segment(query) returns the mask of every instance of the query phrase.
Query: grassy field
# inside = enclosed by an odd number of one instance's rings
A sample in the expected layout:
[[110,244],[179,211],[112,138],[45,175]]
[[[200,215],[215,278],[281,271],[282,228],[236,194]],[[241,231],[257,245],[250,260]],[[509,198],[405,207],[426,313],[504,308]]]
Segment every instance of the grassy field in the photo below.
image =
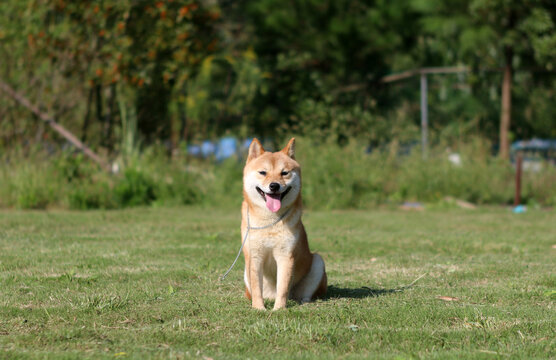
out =
[[328,298],[302,306],[290,302],[287,310],[260,312],[252,310],[243,295],[242,259],[223,283],[217,277],[229,267],[240,245],[239,212],[210,208],[143,208],[120,211],[71,212],[67,211],[38,212],[0,211],[0,358],[198,358],[202,359],[289,358],[385,358],[390,359],[433,358],[554,358],[556,354],[555,270],[556,218],[554,211],[532,211],[517,216],[505,209],[400,211],[396,210],[309,212],[304,217],[312,249],[324,255],[329,279]]

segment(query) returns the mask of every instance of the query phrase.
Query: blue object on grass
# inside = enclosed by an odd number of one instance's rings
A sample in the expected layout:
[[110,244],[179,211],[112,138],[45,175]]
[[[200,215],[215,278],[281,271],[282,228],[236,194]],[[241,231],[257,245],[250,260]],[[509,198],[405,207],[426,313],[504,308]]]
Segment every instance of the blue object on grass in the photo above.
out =
[[513,208],[513,213],[519,214],[521,213],[525,213],[527,210],[526,206],[522,205],[518,205]]
[[188,147],[187,145],[187,150],[188,154],[196,157],[200,157],[201,155],[201,147],[198,145],[189,145]]
[[212,142],[209,140],[205,140],[201,145],[201,153],[204,158],[207,158],[215,154],[216,149],[216,145]]
[[215,158],[217,161],[221,161],[231,157],[237,154],[237,142],[235,138],[231,137],[226,137],[219,140],[216,150],[215,154]]
[[243,143],[241,147],[242,147],[242,152],[243,150],[247,151],[249,149],[250,145],[253,140],[253,138],[247,138]]
[[213,157],[218,163],[228,158],[235,156],[239,158],[248,152],[248,150],[253,138],[249,138],[243,141],[233,137],[228,136],[216,141],[204,140],[200,145],[196,144],[187,146],[187,153],[192,156],[205,159]]

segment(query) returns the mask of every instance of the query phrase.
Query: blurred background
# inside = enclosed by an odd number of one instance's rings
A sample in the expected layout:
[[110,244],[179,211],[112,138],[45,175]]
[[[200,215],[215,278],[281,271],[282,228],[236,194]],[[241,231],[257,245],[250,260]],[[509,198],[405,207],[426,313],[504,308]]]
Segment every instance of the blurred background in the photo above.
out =
[[371,208],[379,205],[424,202],[440,207],[457,206],[461,203],[506,205],[514,202],[515,155],[520,151],[524,158],[524,176],[520,201],[535,207],[556,205],[556,68],[556,4],[549,0],[353,0],[165,1],[143,0],[2,0],[0,8],[0,208],[116,208],[141,205],[162,206],[193,204],[237,206],[241,201],[242,164],[250,139],[258,136],[269,150],[279,150],[291,135],[298,139],[298,158],[303,167],[305,203],[311,208]]

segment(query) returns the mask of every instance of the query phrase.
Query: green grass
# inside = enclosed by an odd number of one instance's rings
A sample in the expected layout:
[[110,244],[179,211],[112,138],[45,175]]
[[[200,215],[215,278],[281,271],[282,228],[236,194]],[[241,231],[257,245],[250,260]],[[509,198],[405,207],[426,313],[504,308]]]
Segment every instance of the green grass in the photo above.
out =
[[[76,212],[0,211],[0,358],[212,358],[216,359],[365,358],[443,358],[555,358],[556,313],[554,308],[556,223],[554,211],[531,211],[517,216],[504,209],[482,208],[476,211],[429,209],[423,212],[404,212],[393,209],[358,211],[307,212],[304,218],[312,248],[324,256],[329,278],[329,294],[326,299],[300,306],[293,302],[283,311],[254,312],[243,295],[242,260],[223,283],[217,280],[232,262],[240,243],[238,210],[193,207],[189,208],[138,208],[129,210]],[[453,297],[456,301],[442,301],[439,296]],[[423,275],[413,286],[404,287]]]

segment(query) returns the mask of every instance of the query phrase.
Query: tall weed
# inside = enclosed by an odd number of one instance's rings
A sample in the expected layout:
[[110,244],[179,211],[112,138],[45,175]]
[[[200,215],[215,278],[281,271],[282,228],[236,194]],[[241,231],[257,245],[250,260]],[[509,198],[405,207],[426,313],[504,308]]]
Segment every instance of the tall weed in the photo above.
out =
[[16,153],[9,157],[5,157],[1,159],[2,163],[0,167],[0,206],[5,207],[13,207],[25,209],[43,209],[58,202],[58,195],[61,190],[58,186],[64,186],[64,182],[51,164],[44,160],[44,154],[38,157],[37,161],[33,162],[26,161],[22,154]]
[[[302,167],[304,203],[310,208],[328,209],[351,208],[368,208],[385,203],[398,203],[406,201],[440,202],[448,196],[480,204],[512,204],[514,195],[514,170],[511,164],[491,156],[488,143],[475,139],[452,150],[445,145],[440,145],[430,151],[427,159],[423,159],[418,147],[405,155],[401,155],[400,147],[395,143],[367,154],[364,145],[356,141],[349,141],[341,147],[333,140],[320,139],[319,143],[298,137],[296,156]],[[49,207],[58,207],[80,209],[103,208],[107,209],[134,206],[159,206],[193,204],[204,204],[211,206],[238,207],[242,199],[242,172],[244,160],[235,158],[219,163],[192,159],[183,154],[169,158],[164,148],[153,146],[140,153],[134,151],[132,156],[117,161],[121,170],[118,174],[107,174],[79,154],[63,152],[48,156],[40,152],[30,154],[5,156],[0,164],[0,207],[14,207],[28,209],[43,209]],[[524,172],[522,197],[524,204],[556,206],[556,168],[546,165],[541,172]],[[456,150],[461,160],[460,165],[450,162],[447,155]]]

